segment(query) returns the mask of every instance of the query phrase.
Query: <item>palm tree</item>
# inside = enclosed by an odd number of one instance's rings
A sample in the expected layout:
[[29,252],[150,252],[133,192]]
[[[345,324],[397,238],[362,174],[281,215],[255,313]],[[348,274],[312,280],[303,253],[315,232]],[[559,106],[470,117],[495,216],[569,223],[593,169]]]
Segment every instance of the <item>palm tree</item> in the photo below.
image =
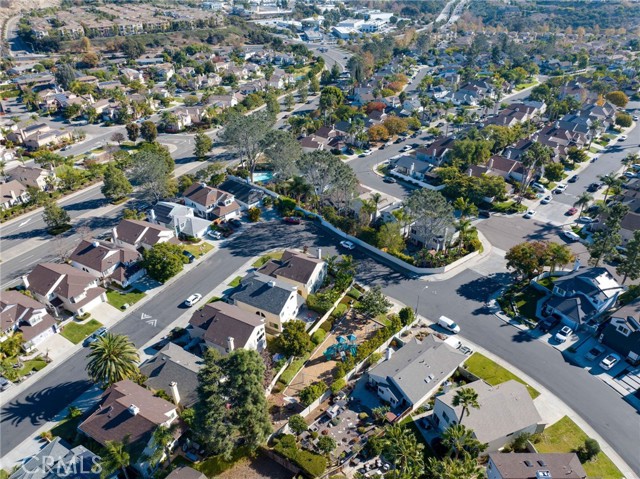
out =
[[424,472],[424,464],[423,453],[424,445],[418,442],[415,435],[410,429],[397,425],[393,425],[387,429],[385,440],[389,456],[394,464],[401,478],[410,477],[420,477]]
[[479,409],[480,405],[478,401],[478,393],[472,388],[461,388],[457,390],[452,401],[453,407],[462,406],[461,416],[458,422],[460,425],[462,422],[462,418],[466,415],[467,417],[470,413],[470,408]]
[[175,441],[174,433],[177,427],[175,423],[169,427],[161,425],[155,430],[152,437],[155,447],[153,452],[148,457],[149,462],[155,467],[163,460],[166,458],[170,466],[171,462],[171,449],[170,447]]
[[461,220],[462,220],[469,216],[473,215],[477,213],[478,209],[473,202],[466,198],[458,197],[453,203],[453,207],[460,212],[460,216]]
[[461,424],[454,424],[445,429],[442,435],[442,444],[449,450],[449,457],[453,457],[457,459],[461,456],[465,457],[468,456],[475,458],[489,446],[480,442],[474,436],[473,430],[467,428]]
[[583,192],[573,205],[575,207],[580,207],[580,216],[581,216],[584,209],[586,207],[593,201],[593,196],[587,192]]
[[371,223],[372,219],[372,215],[374,215],[376,211],[376,206],[374,202],[370,199],[363,199],[361,206],[360,211],[366,220],[366,224]]
[[553,150],[549,147],[535,141],[530,148],[524,153],[522,160],[523,165],[525,166],[527,171],[522,180],[522,191],[519,197],[519,201],[521,202],[524,194],[535,173],[551,161]]
[[617,178],[613,172],[606,175],[600,176],[600,179],[606,187],[604,201],[605,205],[612,188],[619,187],[622,183],[619,178]]
[[5,176],[5,172],[6,164],[7,164],[6,160],[0,160],[0,177],[4,177]]
[[128,435],[122,442],[110,441],[106,441],[106,454],[103,454],[102,463],[103,477],[108,477],[114,472],[119,469],[123,472],[125,479],[129,479],[127,468],[130,463],[130,455],[128,451]]
[[392,214],[401,225],[403,234],[403,238],[406,238],[408,232],[407,227],[413,220],[413,219],[409,212],[406,209],[402,208],[398,209],[392,211]]
[[135,378],[139,374],[138,365],[139,357],[135,346],[126,335],[116,335],[108,333],[90,345],[91,352],[88,356],[89,360],[86,369],[89,375],[94,382],[108,386],[125,379]]
[[479,467],[477,461],[465,453],[462,458],[457,459],[445,458],[441,460],[432,457],[428,459],[427,468],[427,477],[446,479],[479,479],[485,477],[485,472],[483,468]]
[[378,208],[380,203],[382,199],[382,195],[380,193],[376,192],[372,194],[371,195],[371,201],[373,202],[374,208],[373,219],[374,223],[377,219],[378,213]]
[[459,248],[465,248],[467,239],[471,233],[475,231],[476,229],[472,224],[470,220],[466,219],[462,219],[458,222],[457,227],[459,234]]
[[630,165],[636,164],[640,162],[640,155],[637,153],[629,153],[621,162],[625,168],[624,171],[626,171],[632,166]]
[[289,194],[292,195],[298,202],[303,197],[310,193],[311,189],[310,187],[303,177],[298,176],[294,176],[289,186]]

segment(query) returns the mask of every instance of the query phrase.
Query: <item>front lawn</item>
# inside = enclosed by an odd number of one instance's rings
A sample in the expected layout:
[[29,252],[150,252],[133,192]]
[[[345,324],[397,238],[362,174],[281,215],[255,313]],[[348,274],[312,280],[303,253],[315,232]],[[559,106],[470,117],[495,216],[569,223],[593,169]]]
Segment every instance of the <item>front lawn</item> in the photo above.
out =
[[51,429],[51,434],[55,437],[57,436],[69,443],[71,445],[76,445],[76,437],[78,433],[77,428],[82,421],[84,416],[79,416],[74,418],[67,418],[63,420]]
[[282,258],[284,251],[275,251],[277,252],[268,253],[264,255],[257,260],[252,264],[252,267],[259,268],[268,262],[273,259],[278,260]]
[[234,288],[240,285],[242,278],[242,276],[236,276],[232,281],[228,283],[229,286]]
[[536,315],[536,309],[538,301],[544,297],[544,293],[534,288],[529,286],[515,296],[514,300],[519,313],[520,314],[530,320],[537,323],[538,319]]
[[[534,442],[537,450],[541,453],[567,453],[574,452],[583,445],[588,436],[569,418],[566,416],[551,426],[545,429]],[[583,464],[588,477],[614,479],[622,478],[623,474],[608,457],[601,451],[594,459]]]
[[555,279],[555,277],[548,277],[537,280],[537,283],[551,291],[552,289],[553,291],[553,283]]
[[37,372],[44,368],[48,363],[40,356],[30,360],[23,361],[23,367],[18,370],[18,374],[21,376],[24,376],[33,371]]
[[121,310],[123,305],[127,304],[130,306],[134,304],[146,296],[146,294],[136,289],[126,293],[121,291],[115,290],[107,290],[107,299],[109,304],[114,307]]
[[526,386],[531,397],[534,399],[538,397],[540,393],[520,378],[506,369],[480,353],[474,353],[465,363],[466,369],[476,376],[482,379],[491,385],[497,385],[511,380],[515,380]]
[[233,450],[231,460],[229,461],[224,460],[221,456],[213,456],[193,466],[209,478],[213,478],[219,475],[223,472],[231,468],[237,462],[245,457],[249,457],[250,453],[249,449],[246,447],[238,447]]
[[82,323],[71,322],[64,327],[60,334],[74,344],[78,344],[103,325],[95,319],[92,319],[86,322]]
[[188,252],[192,254],[197,257],[200,257],[207,253],[213,249],[213,245],[203,241],[197,244],[183,244],[182,246],[183,250]]

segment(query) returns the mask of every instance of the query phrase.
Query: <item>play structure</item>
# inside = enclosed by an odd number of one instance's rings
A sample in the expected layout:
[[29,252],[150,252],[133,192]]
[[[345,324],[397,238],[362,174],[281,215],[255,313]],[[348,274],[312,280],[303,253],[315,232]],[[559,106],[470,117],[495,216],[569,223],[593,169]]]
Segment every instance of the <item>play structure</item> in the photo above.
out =
[[347,351],[351,356],[355,357],[357,350],[356,342],[357,338],[354,334],[350,334],[347,336],[337,336],[337,343],[332,345],[323,352],[323,354],[327,360],[335,359],[345,360]]

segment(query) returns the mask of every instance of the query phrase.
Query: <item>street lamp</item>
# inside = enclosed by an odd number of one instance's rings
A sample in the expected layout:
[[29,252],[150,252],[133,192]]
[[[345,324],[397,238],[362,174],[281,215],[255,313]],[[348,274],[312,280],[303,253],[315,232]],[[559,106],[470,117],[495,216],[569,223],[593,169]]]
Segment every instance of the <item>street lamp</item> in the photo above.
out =
[[426,285],[423,289],[419,290],[417,297],[416,307],[415,308],[414,313],[416,317],[418,316],[418,312],[419,308],[420,300],[421,295],[424,290],[428,289],[428,285]]

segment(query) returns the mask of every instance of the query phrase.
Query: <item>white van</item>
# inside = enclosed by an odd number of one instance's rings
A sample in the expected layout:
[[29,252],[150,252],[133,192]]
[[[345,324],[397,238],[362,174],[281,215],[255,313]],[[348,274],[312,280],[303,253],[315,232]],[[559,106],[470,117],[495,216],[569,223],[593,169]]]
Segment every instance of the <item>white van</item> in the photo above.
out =
[[562,233],[565,238],[570,241],[575,242],[580,241],[580,236],[574,232],[570,230],[564,230]]
[[438,320],[437,324],[442,327],[455,334],[459,333],[460,331],[460,327],[451,319],[445,316],[441,316]]

